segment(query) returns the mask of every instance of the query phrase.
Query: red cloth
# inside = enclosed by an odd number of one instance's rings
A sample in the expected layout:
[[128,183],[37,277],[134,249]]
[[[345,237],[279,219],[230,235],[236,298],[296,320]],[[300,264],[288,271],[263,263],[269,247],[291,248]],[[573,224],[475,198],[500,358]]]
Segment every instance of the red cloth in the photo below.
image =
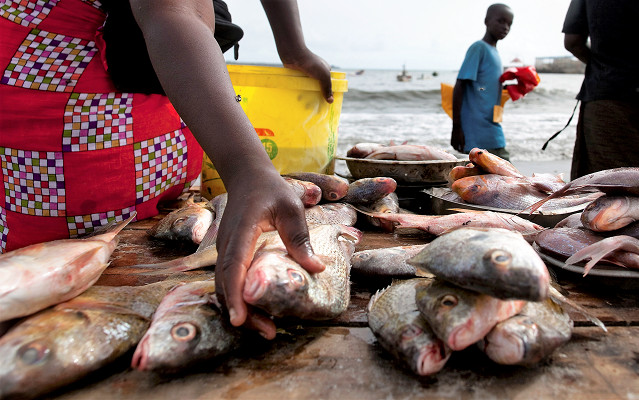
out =
[[506,69],[499,79],[502,83],[508,80],[517,80],[517,84],[513,85],[507,85],[506,88],[512,100],[514,101],[519,99],[534,89],[539,84],[540,79],[534,66],[528,66],[524,67],[514,67]]
[[0,12],[0,65],[4,66],[0,80],[0,179],[4,189],[0,199],[0,253],[34,243],[70,237],[89,232],[111,221],[125,220],[136,210],[138,220],[157,215],[157,202],[176,197],[197,179],[201,170],[202,150],[165,96],[124,93],[115,90],[101,60],[96,34],[106,18],[97,1],[83,0],[46,1],[25,0],[8,3]]

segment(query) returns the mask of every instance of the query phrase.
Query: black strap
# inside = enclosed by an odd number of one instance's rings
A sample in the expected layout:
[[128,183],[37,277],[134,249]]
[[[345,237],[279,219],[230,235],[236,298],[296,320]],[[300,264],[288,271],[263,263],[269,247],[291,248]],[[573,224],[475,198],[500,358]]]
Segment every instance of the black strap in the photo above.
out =
[[569,126],[575,114],[577,107],[579,103],[579,100],[577,100],[576,104],[570,117],[568,121],[564,127],[560,130],[554,133],[544,144],[541,149],[543,151],[545,150],[549,143],[549,142],[555,138]]

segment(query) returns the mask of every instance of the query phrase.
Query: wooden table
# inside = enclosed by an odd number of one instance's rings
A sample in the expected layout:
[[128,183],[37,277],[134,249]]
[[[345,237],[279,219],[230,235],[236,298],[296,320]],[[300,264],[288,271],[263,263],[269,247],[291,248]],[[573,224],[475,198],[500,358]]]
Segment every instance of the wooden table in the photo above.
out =
[[[129,369],[130,355],[84,380],[54,393],[49,397],[63,399],[278,399],[528,399],[639,399],[639,283],[631,282],[617,283],[592,280],[584,281],[578,276],[560,275],[556,277],[569,297],[592,312],[609,327],[608,334],[593,326],[580,315],[573,315],[575,327],[571,341],[559,349],[547,360],[532,368],[497,365],[473,347],[454,354],[442,371],[431,377],[418,377],[382,349],[368,327],[365,308],[372,293],[389,284],[388,280],[381,281],[361,280],[353,276],[352,300],[348,310],[338,319],[325,322],[277,321],[280,329],[274,341],[259,340],[231,356],[168,377]],[[123,273],[129,265],[167,260],[193,252],[193,246],[150,241],[144,231],[160,218],[133,223],[121,233],[121,241],[113,256],[113,261],[98,283],[111,285],[147,283],[156,278],[142,278]],[[423,243],[424,236],[366,232],[356,250]]]

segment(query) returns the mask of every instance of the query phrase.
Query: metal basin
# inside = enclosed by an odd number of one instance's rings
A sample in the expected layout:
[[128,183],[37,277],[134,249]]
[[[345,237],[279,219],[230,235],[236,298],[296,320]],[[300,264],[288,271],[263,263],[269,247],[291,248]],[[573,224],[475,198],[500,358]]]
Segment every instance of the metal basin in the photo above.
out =
[[440,160],[418,161],[374,160],[360,158],[344,157],[335,157],[337,159],[346,161],[350,173],[354,179],[370,178],[375,177],[389,177],[395,179],[398,184],[421,184],[426,185],[446,183],[450,172],[455,166],[463,166],[470,162],[468,159],[462,159],[455,161]]

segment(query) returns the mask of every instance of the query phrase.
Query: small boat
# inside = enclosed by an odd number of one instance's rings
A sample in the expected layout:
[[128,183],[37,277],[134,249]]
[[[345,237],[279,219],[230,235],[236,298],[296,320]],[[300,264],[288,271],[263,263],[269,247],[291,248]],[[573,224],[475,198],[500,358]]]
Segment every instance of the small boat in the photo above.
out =
[[357,71],[356,70],[355,75],[361,75],[366,71],[362,69]]
[[412,80],[412,76],[407,74],[406,72],[405,65],[403,67],[402,73],[397,75],[397,80],[400,82],[408,82]]

